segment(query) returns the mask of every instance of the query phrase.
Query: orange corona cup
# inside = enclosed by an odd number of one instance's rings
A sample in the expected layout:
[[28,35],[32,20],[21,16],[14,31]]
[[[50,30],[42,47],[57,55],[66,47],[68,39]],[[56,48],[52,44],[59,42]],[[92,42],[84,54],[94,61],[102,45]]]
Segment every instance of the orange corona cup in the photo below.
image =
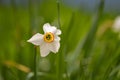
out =
[[49,43],[54,41],[54,37],[53,33],[49,32],[48,32],[44,34],[44,41]]

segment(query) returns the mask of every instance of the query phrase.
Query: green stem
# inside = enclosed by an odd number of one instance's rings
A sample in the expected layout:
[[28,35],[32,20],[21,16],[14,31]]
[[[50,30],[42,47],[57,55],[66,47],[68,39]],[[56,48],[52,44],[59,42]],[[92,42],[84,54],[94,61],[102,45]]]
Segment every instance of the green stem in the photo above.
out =
[[[30,28],[29,32],[30,36],[32,31],[32,34],[35,34],[37,32],[38,28],[38,24],[36,24],[36,21],[35,23],[37,15],[38,11],[37,13],[38,9],[38,3],[37,5],[38,1],[37,3],[38,0],[29,0],[29,10],[30,24]],[[37,80],[37,58],[38,60],[37,55],[37,48],[35,45],[34,50],[34,80]]]
[[[61,54],[58,54],[57,57],[57,64],[58,62],[57,67],[57,80],[62,80],[62,69],[63,71],[62,67],[63,68],[62,64],[63,64],[62,52],[60,51]],[[60,21],[60,2],[61,1],[57,0],[57,9],[58,21],[58,28],[60,29],[61,28]]]
[[57,7],[58,19],[58,28],[62,27],[61,26],[60,21],[60,2],[61,1],[57,0]]
[[35,45],[35,49],[34,47],[35,50],[34,55],[34,80],[37,80],[37,49]]

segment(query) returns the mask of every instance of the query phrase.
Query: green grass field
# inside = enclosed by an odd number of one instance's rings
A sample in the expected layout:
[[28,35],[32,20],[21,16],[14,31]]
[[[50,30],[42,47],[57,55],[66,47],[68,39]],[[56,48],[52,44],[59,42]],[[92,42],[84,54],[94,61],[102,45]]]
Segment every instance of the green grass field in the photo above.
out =
[[[67,6],[62,3],[61,2],[57,4],[55,0],[53,1],[45,1],[39,4],[36,2],[32,3],[34,2],[29,1],[28,6],[24,6],[18,5],[15,4],[14,0],[11,0],[11,4],[9,5],[0,5],[0,80],[35,80],[34,74],[35,64],[34,60],[35,50],[34,45],[31,44],[26,41],[31,38],[30,37],[36,33],[43,33],[43,25],[46,23],[50,23],[50,24],[58,27],[59,25],[61,30],[62,31],[60,44],[61,44],[59,52],[55,54],[51,52],[47,57],[41,57],[40,54],[39,47],[37,47],[36,63],[37,75],[37,80],[120,80],[120,43],[119,32],[115,33],[112,28],[112,26],[117,15],[115,15],[113,11],[113,13],[103,13],[104,5],[104,0],[101,0],[101,1],[97,7],[98,7],[95,12],[92,13],[88,12],[83,11],[85,10],[71,8]],[[60,20],[60,26],[59,24],[59,18]]]

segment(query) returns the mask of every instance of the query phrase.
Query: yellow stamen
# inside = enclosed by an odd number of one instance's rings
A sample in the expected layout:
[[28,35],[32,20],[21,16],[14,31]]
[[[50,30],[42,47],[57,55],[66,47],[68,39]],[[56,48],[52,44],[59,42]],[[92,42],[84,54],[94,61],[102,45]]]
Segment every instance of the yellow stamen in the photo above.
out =
[[44,34],[44,41],[49,43],[54,41],[54,37],[53,33],[49,32],[48,32]]

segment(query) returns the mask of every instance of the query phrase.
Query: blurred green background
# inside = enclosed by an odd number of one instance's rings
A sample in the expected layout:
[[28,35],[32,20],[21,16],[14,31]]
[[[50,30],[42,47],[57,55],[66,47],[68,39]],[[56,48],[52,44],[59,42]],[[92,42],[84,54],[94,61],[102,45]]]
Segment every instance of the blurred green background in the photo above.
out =
[[[120,1],[118,0],[59,0],[59,5],[56,0],[0,0],[0,80],[34,80],[34,72],[33,74],[34,68],[34,46],[26,41],[31,38],[31,36],[38,32],[43,34],[43,24],[48,23],[52,25],[59,26],[58,22],[58,18],[60,18],[60,29],[62,30],[61,41],[61,46],[59,52],[56,54],[51,53],[45,58],[40,57],[39,48],[37,48],[37,64],[38,80],[120,80],[120,42],[119,33],[120,32],[116,33],[112,30],[112,26],[116,17],[120,14]],[[58,15],[58,4],[60,8],[59,13],[61,15]]]

